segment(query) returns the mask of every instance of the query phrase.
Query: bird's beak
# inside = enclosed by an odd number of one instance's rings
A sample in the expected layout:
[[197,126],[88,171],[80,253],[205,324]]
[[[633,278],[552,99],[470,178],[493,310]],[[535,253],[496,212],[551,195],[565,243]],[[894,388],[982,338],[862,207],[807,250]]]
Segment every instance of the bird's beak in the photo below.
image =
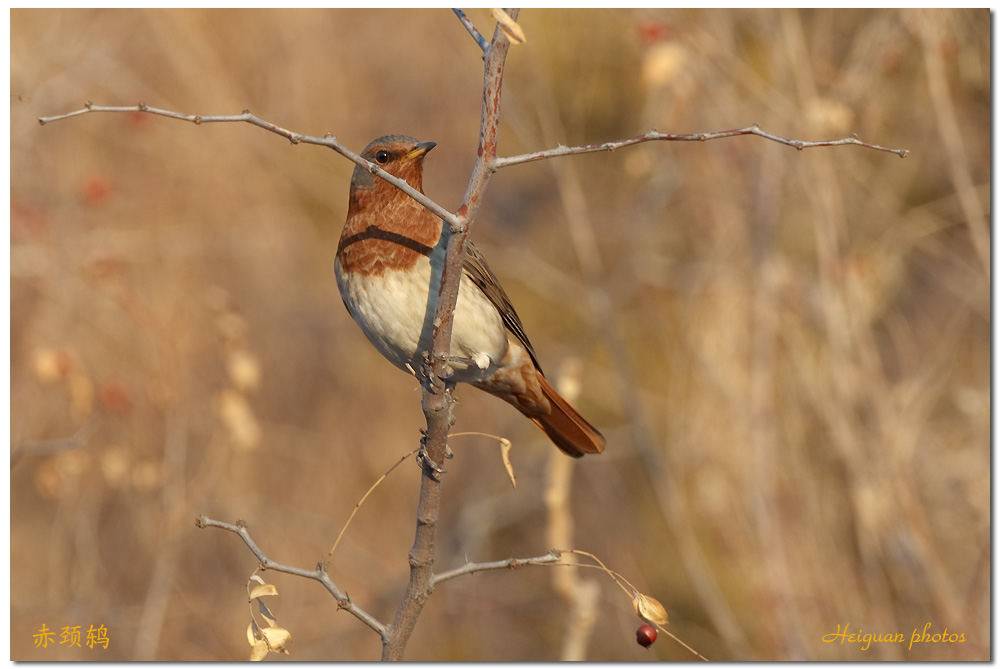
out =
[[423,157],[428,152],[436,146],[436,142],[423,142],[418,144],[409,152],[404,156],[408,160],[416,160]]

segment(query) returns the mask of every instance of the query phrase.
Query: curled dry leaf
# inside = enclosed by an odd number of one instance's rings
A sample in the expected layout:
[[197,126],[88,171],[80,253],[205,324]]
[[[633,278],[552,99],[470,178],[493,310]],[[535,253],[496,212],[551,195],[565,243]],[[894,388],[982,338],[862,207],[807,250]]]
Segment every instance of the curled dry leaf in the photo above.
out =
[[498,23],[499,28],[512,43],[521,44],[526,42],[526,37],[522,28],[502,9],[491,9],[491,13],[493,17]]
[[668,622],[668,616],[666,611],[662,604],[654,598],[645,595],[637,592],[634,595],[634,605],[636,612],[643,620],[656,625],[666,625]]
[[512,445],[509,439],[504,438],[500,438],[501,448],[501,452],[503,463],[513,487],[516,487],[516,478],[509,456]]
[[289,653],[284,647],[286,643],[290,638],[290,632],[284,628],[274,627],[271,627],[261,630],[264,638],[270,650],[277,652]]
[[276,625],[276,618],[270,611],[262,599],[257,600],[260,615],[267,621],[268,626],[272,626]]
[[265,658],[269,650],[267,643],[263,640],[254,641],[249,659],[251,661],[260,661]]
[[274,585],[265,583],[255,586],[250,593],[250,599],[253,599],[264,596],[274,596],[278,595],[278,591]]
[[284,646],[290,638],[290,632],[286,629],[273,626],[261,628],[252,620],[247,629],[247,639],[252,648],[250,656],[251,661],[260,661],[270,652],[281,652],[285,654],[289,654]]

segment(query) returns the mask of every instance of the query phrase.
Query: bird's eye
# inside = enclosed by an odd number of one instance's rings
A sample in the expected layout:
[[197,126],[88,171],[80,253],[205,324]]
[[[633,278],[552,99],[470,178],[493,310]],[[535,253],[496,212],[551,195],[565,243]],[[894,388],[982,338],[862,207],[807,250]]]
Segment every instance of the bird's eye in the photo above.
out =
[[378,150],[375,155],[375,161],[380,164],[384,164],[388,161],[389,157],[389,152],[385,150]]

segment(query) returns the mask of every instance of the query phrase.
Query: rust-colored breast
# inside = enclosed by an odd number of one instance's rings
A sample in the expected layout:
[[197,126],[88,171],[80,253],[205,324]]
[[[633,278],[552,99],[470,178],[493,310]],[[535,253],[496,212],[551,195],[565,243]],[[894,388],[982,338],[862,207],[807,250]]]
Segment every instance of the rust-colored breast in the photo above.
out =
[[429,256],[441,235],[442,221],[416,202],[387,183],[378,183],[373,189],[353,191],[345,226],[338,246],[338,257],[343,270],[360,276],[380,275],[387,269],[405,269],[414,265],[421,256]]

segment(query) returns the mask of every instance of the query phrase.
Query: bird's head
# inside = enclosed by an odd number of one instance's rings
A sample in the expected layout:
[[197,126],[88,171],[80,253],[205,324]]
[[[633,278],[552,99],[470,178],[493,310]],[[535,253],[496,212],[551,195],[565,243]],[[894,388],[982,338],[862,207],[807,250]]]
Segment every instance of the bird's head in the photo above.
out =
[[[403,179],[412,187],[422,193],[422,159],[436,144],[432,142],[421,142],[411,137],[403,135],[387,135],[374,140],[364,150],[360,156],[377,165],[393,176]],[[351,184],[352,190],[370,190],[384,187],[396,191],[395,187],[369,172],[365,167],[359,165],[355,167]]]

